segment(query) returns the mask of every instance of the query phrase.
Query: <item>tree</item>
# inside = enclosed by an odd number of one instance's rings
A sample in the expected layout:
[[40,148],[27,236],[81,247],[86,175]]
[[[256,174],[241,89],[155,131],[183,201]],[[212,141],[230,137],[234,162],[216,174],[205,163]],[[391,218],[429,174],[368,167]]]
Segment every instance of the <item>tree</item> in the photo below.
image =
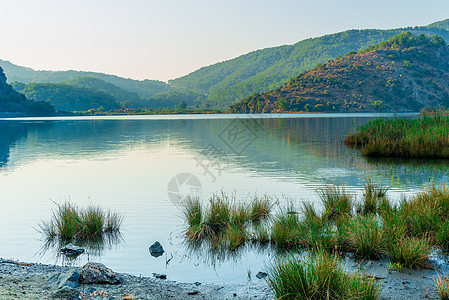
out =
[[181,109],[186,109],[187,107],[187,105],[182,99],[179,103],[178,107]]

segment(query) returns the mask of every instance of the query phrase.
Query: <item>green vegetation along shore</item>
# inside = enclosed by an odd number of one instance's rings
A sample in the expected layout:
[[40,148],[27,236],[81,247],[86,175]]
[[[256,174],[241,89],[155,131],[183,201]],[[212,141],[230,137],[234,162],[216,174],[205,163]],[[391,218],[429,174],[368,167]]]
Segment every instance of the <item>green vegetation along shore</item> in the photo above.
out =
[[[357,257],[363,259],[373,259],[388,258],[390,269],[417,269],[429,267],[429,259],[432,249],[437,248],[445,250],[449,248],[449,190],[446,186],[438,187],[432,186],[425,191],[406,198],[395,204],[389,198],[387,194],[388,189],[367,179],[363,195],[359,200],[343,188],[333,185],[328,185],[318,191],[323,209],[318,212],[311,203],[304,202],[299,206],[290,200],[284,205],[279,205],[277,200],[267,196],[261,197],[255,196],[249,203],[237,202],[235,195],[214,194],[206,205],[195,199],[190,199],[184,203],[183,209],[187,227],[185,233],[189,243],[198,244],[205,243],[211,249],[226,249],[233,251],[245,243],[260,244],[270,243],[279,250],[286,250],[292,253],[305,249],[315,258],[295,258],[288,260],[280,260],[273,266],[269,275],[269,281],[277,297],[288,299],[328,299],[320,294],[323,288],[344,298],[355,291],[365,293],[356,299],[376,299],[379,287],[371,280],[364,280],[360,274],[344,275],[335,255],[339,253],[352,253]],[[356,289],[352,290],[346,284],[352,285]],[[337,276],[330,279],[330,274]],[[331,281],[324,284],[327,278]]]
[[354,132],[347,136],[344,141],[346,145],[360,148],[363,155],[375,157],[377,156],[415,158],[449,158],[449,115],[436,115],[430,116],[424,115],[423,117],[415,119],[395,118],[386,120],[378,119],[371,121],[360,127]]

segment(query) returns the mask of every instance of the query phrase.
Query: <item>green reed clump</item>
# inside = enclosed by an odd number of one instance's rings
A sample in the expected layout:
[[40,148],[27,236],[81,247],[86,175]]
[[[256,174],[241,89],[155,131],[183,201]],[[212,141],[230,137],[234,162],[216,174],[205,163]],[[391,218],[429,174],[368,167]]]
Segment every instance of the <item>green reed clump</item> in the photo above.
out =
[[315,249],[330,249],[335,246],[336,241],[335,240],[333,228],[333,224],[324,221],[318,214],[312,204],[308,203],[303,203],[302,211],[301,217],[299,217],[299,239],[300,243],[303,247]]
[[56,204],[57,208],[53,210],[52,216],[49,221],[44,221],[39,224],[40,232],[45,236],[47,240],[58,238],[64,240],[76,239],[80,240],[85,239],[94,238],[101,235],[106,232],[119,232],[123,218],[117,213],[110,210],[106,211],[97,206],[90,206],[84,209],[79,208],[74,204],[69,202],[65,202],[61,204]]
[[431,250],[431,246],[427,238],[403,237],[398,239],[396,243],[390,243],[387,247],[386,251],[391,263],[397,263],[404,267],[411,268],[422,268],[426,266]]
[[226,229],[230,221],[231,213],[231,199],[226,194],[222,193],[221,195],[215,194],[209,199],[209,208],[206,213],[204,223],[209,227],[213,234],[218,234],[225,229]]
[[233,250],[250,239],[256,242],[260,242],[264,243],[269,241],[270,234],[265,223],[268,219],[273,205],[271,199],[267,195],[259,199],[256,195],[249,203],[237,202],[234,194],[228,195],[223,192],[219,194],[213,194],[206,205],[202,205],[199,199],[188,199],[182,209],[182,212],[187,224],[186,237],[193,242],[199,242],[207,240],[213,248],[227,247]]
[[204,233],[202,224],[203,218],[203,208],[201,203],[198,198],[188,198],[185,202],[182,208],[182,212],[185,219],[188,225],[188,230],[187,228],[186,236],[192,241],[199,241],[204,237]]
[[349,244],[354,250],[356,255],[365,258],[379,258],[383,254],[385,241],[382,229],[376,217],[372,215],[367,216],[356,216],[349,218],[346,225],[348,228],[347,239]]
[[250,207],[251,212],[250,215],[250,219],[253,221],[257,222],[264,218],[267,218],[270,214],[275,204],[272,200],[271,198],[266,195],[262,197],[257,197],[259,196],[255,195],[252,200]]
[[438,231],[436,235],[436,240],[437,244],[446,249],[448,249],[449,247],[449,220],[446,220],[442,223],[441,223]]
[[311,254],[306,258],[297,258],[293,257],[279,260],[272,265],[269,271],[268,282],[273,291],[277,299],[377,299],[379,294],[379,286],[374,280],[367,277],[359,271],[355,271],[349,274],[344,271],[344,266],[336,255],[332,255],[323,251],[319,251]]
[[442,300],[449,300],[449,279],[447,275],[438,275],[436,279],[434,279],[437,291],[438,291],[439,297]]
[[387,196],[388,188],[380,184],[375,184],[371,179],[367,179],[364,189],[364,193],[362,198],[362,202],[357,206],[357,212],[364,215],[371,214],[377,214],[378,210],[382,208],[382,206],[387,205],[388,207],[389,202]]
[[362,154],[369,156],[383,156],[404,157],[427,158],[449,158],[449,116],[437,115],[432,116],[426,116],[416,119],[396,118],[385,120],[381,119],[377,119],[359,127],[356,132],[352,133],[344,139],[345,144],[350,146],[361,147]]
[[247,239],[247,233],[245,227],[236,225],[234,224],[230,224],[227,228],[225,235],[226,238],[229,242],[229,246],[231,249],[235,249],[239,246],[243,244]]
[[326,186],[317,190],[321,200],[324,207],[324,215],[326,219],[335,219],[339,217],[339,216],[350,215],[352,211],[353,201],[352,195],[347,194],[344,188],[340,187],[336,185],[326,185]]
[[277,213],[274,219],[271,230],[271,238],[272,242],[276,243],[278,247],[286,248],[298,245],[301,235],[301,231],[298,214],[294,209],[293,205],[289,203]]

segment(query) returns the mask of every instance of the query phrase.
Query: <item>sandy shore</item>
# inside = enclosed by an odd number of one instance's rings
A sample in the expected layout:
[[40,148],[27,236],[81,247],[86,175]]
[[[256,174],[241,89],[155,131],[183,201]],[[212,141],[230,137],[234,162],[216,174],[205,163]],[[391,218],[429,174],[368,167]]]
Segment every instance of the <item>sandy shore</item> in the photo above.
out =
[[[265,280],[252,279],[240,284],[177,283],[173,281],[144,277],[133,276],[128,274],[119,274],[123,279],[123,283],[118,285],[92,284],[81,285],[75,288],[79,295],[84,295],[84,299],[274,299],[273,294]],[[438,299],[435,287],[434,278],[439,274],[448,273],[447,264],[437,260],[430,260],[432,268],[420,270],[389,270],[387,259],[376,261],[357,262],[350,258],[346,258],[347,268],[360,268],[381,282],[381,299]],[[80,271],[80,268],[38,264],[23,265],[8,260],[0,259],[0,299],[66,299],[53,296],[58,289],[55,285],[49,282],[49,278],[56,274],[73,270]]]

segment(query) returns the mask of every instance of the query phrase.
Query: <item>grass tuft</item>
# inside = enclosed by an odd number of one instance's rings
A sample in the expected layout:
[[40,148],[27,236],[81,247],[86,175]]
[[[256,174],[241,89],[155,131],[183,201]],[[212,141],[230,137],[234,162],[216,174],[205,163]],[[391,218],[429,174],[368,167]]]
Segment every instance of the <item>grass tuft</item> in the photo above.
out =
[[364,258],[375,259],[379,258],[383,254],[384,242],[385,242],[382,229],[375,216],[358,216],[350,218],[347,223],[348,229],[348,233],[347,237],[349,245],[354,249],[356,255]]
[[49,221],[44,221],[39,224],[40,232],[44,235],[47,240],[57,238],[64,240],[79,239],[77,240],[97,238],[106,232],[119,232],[122,221],[122,216],[110,210],[105,211],[97,206],[90,206],[85,209],[79,209],[76,205],[69,202],[65,202],[61,204],[56,204],[57,208],[53,210],[52,216]]
[[257,197],[259,196],[255,195],[252,202],[251,203],[251,211],[250,216],[251,220],[255,222],[259,222],[262,219],[269,217],[270,214],[275,204],[276,203],[272,202],[271,198],[266,195],[262,197]]
[[424,238],[419,239],[414,237],[403,237],[396,242],[389,244],[386,250],[391,263],[395,264],[396,263],[400,264],[402,267],[413,268],[422,268],[426,266],[431,251],[431,247],[429,243],[428,239]]
[[350,215],[352,211],[353,199],[351,195],[347,194],[344,188],[334,185],[326,185],[326,186],[317,190],[321,200],[324,207],[324,213],[326,219],[335,219],[341,216]]
[[306,258],[298,258],[292,257],[278,261],[271,266],[268,278],[268,283],[273,290],[277,299],[377,299],[379,292],[379,287],[374,280],[366,277],[358,271],[354,271],[351,275],[344,272],[344,267],[337,256],[329,254],[323,251],[319,251]]
[[442,300],[449,300],[449,279],[447,275],[442,275],[444,276],[438,275],[436,279],[434,279],[436,286],[437,292],[438,290],[439,298]]

